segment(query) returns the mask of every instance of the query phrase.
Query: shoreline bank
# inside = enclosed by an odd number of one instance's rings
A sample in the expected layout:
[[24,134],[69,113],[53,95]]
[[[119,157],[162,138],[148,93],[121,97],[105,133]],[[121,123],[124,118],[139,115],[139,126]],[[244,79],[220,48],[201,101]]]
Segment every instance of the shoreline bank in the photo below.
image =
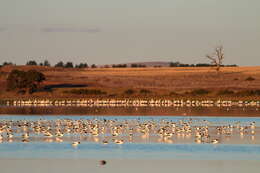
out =
[[225,100],[219,99],[215,100],[209,99],[203,99],[199,100],[197,99],[193,100],[187,99],[186,100],[182,99],[19,99],[15,100],[8,99],[4,100],[0,100],[0,106],[35,106],[39,107],[58,106],[70,106],[93,107],[148,107],[146,106],[153,107],[215,107],[213,106],[220,107],[233,107],[231,106],[246,107],[250,106],[253,107],[260,107],[260,100]]

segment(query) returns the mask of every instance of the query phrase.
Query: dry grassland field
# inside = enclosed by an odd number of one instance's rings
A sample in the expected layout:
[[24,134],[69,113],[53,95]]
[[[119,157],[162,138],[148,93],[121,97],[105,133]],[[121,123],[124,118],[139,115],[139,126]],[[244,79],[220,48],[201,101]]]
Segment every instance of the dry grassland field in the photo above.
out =
[[[196,97],[203,98],[207,97],[211,98],[222,97],[230,97],[234,98],[239,97],[244,97],[252,99],[260,97],[258,95],[250,94],[243,94],[245,91],[260,90],[260,66],[254,67],[222,67],[219,73],[212,67],[169,67],[154,68],[150,67],[144,68],[93,68],[81,69],[28,66],[5,66],[0,69],[1,73],[0,81],[1,89],[0,98],[25,97],[42,97],[57,98],[100,97],[104,98],[109,97],[121,98],[128,97],[157,97],[167,98],[172,97]],[[35,69],[41,72],[46,76],[46,80],[41,85],[41,90],[30,95],[28,94],[18,94],[14,92],[5,93],[6,81],[8,74],[12,69],[17,69],[24,70]],[[99,94],[81,94],[70,92],[73,90],[80,90],[78,89],[99,90],[105,93]],[[197,90],[203,90],[204,92],[197,92]],[[126,90],[132,90],[130,93]],[[230,93],[230,91],[235,93]]]

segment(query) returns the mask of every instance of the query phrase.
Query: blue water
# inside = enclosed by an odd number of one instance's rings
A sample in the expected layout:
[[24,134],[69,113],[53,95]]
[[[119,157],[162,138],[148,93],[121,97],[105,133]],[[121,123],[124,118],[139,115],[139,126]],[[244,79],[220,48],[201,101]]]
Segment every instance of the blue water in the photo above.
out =
[[[17,142],[7,143],[9,142],[0,143],[0,158],[63,158],[78,159],[82,158],[105,159],[113,158],[124,159],[124,158],[135,159],[141,158],[148,159],[183,159],[206,160],[260,160],[260,145],[246,144],[220,144],[216,145],[210,144],[177,144],[155,143],[126,143],[122,145],[119,145],[111,143],[107,145],[99,144],[98,143],[84,142],[74,149],[69,142],[57,143],[35,142],[25,143]],[[32,120],[45,119],[49,120],[62,119],[91,119],[95,118],[100,119],[127,120],[136,119],[140,119],[140,121],[149,120],[154,120],[158,121],[163,119],[175,121],[193,119],[199,121],[206,120],[215,123],[233,123],[239,121],[246,124],[255,121],[258,126],[260,125],[260,118],[225,117],[189,117],[151,116],[144,116],[140,117],[126,116],[0,116],[0,120]]]
[[85,158],[93,159],[107,158],[105,159],[114,158],[130,158],[159,159],[183,159],[216,160],[260,160],[260,145],[230,145],[192,144],[127,144],[121,145],[111,144],[105,145],[93,143],[83,143],[76,148],[72,148],[70,143],[4,143],[0,145],[0,158],[68,158],[72,159]]

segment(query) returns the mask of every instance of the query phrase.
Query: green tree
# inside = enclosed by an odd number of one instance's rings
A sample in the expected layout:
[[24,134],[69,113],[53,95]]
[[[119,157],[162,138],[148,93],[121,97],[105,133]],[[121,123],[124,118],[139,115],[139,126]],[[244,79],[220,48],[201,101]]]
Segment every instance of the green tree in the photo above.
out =
[[81,64],[74,66],[77,68],[88,68],[88,64],[86,63],[79,63]]
[[26,84],[26,72],[18,70],[12,70],[10,74],[8,75],[7,82],[7,90],[14,90],[18,88],[21,89],[21,88],[25,88]]
[[73,68],[74,67],[72,62],[67,62],[65,66],[65,68]]
[[40,84],[40,83],[46,79],[44,75],[44,74],[35,70],[24,71],[16,70],[12,70],[7,79],[7,90],[27,90],[30,94],[36,91]]
[[49,66],[47,67],[51,66],[51,65],[48,60],[45,60],[43,64],[43,66]]
[[97,68],[97,67],[94,63],[93,65],[92,63],[91,68]]
[[10,65],[15,65],[11,62],[5,62],[4,61],[3,66]]
[[54,66],[57,67],[64,67],[64,63],[61,61],[59,62]]
[[30,70],[26,72],[26,76],[27,80],[31,83],[35,82],[39,83],[45,80],[46,79],[43,73],[39,72],[35,70]]
[[170,62],[169,67],[176,67],[180,66],[180,63],[178,62]]
[[26,65],[37,65],[37,62],[33,60],[31,60],[27,62]]

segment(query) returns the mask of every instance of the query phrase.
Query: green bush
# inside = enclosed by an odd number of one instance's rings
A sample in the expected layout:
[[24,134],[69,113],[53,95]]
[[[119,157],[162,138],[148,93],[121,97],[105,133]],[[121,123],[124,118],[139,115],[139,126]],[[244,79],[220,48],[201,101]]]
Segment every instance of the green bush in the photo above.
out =
[[28,90],[30,94],[36,91],[40,83],[45,80],[45,75],[35,70],[24,71],[16,70],[12,70],[7,79],[7,90],[14,90],[18,89],[20,90],[25,89],[23,90]]

